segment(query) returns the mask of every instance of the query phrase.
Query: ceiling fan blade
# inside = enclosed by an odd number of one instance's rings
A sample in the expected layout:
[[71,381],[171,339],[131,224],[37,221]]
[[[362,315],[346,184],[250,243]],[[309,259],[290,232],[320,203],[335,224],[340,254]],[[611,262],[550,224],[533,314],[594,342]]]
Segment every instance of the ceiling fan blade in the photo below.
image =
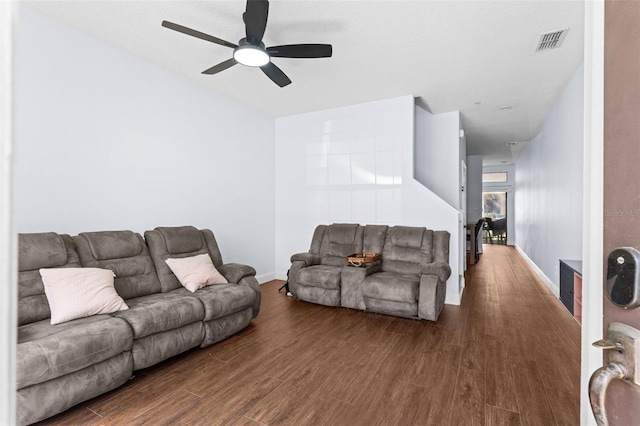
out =
[[173,30],[179,32],[195,37],[217,44],[227,47],[234,48],[238,47],[237,45],[218,38],[184,26],[170,22],[166,20],[162,22],[162,26]]
[[246,10],[243,15],[243,19],[245,23],[246,31],[246,38],[249,43],[259,45],[261,42],[266,28],[269,8],[269,2],[266,0],[247,0]]
[[202,74],[212,75],[218,73],[227,69],[237,64],[237,62],[234,58],[230,58],[232,59],[227,60],[212,67],[202,72]]
[[297,58],[313,58],[332,57],[332,45],[326,44],[296,44],[294,45],[286,45],[270,47],[266,49],[270,56],[274,57]]
[[279,86],[282,87],[286,86],[291,83],[291,80],[285,75],[283,71],[274,64],[270,62],[265,65],[260,67],[263,72],[274,82]]

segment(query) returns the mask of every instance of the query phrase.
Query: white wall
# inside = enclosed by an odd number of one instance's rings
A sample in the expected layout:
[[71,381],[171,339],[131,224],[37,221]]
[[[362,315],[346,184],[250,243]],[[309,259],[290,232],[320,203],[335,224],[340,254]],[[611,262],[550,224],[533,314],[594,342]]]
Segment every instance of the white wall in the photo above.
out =
[[460,122],[459,111],[434,115],[416,105],[415,112],[415,155],[414,159],[415,175],[416,179],[456,209],[461,209],[460,196],[460,161],[465,159],[466,147],[459,136]]
[[313,231],[317,225],[341,222],[396,225],[425,226],[430,229],[447,230],[451,233],[450,256],[452,274],[447,284],[447,303],[460,304],[460,287],[458,211],[413,179],[414,101],[411,96],[398,98],[280,118],[276,119],[276,266],[279,277],[284,277],[290,265],[290,256],[295,253],[308,251]]
[[516,209],[515,199],[516,189],[516,169],[515,165],[503,165],[499,166],[483,166],[483,173],[507,172],[507,182],[503,183],[482,183],[482,192],[507,192],[507,245],[515,245],[516,238],[515,235],[517,231],[515,223],[516,219],[515,209]]
[[[464,222],[466,218],[465,194],[461,191],[462,183],[462,163],[466,161],[466,139],[461,136],[462,125],[458,111],[435,115],[416,105],[415,110],[414,152],[414,175],[415,179],[461,213],[457,244],[459,249],[459,267],[461,271],[465,271],[466,234],[463,230]],[[461,291],[464,284],[462,279],[460,285]]]
[[582,213],[583,189],[583,134],[584,66],[580,66],[575,73],[559,97],[545,121],[540,132],[528,145],[522,153],[516,165],[516,244],[537,266],[551,282],[548,283],[557,296],[559,281],[559,259],[582,259],[582,229],[583,217]]
[[466,219],[468,223],[474,223],[479,221],[482,217],[482,198],[483,186],[482,181],[483,165],[482,163],[483,159],[482,155],[466,156],[467,172],[467,184],[465,189],[467,200],[467,214]]
[[74,234],[84,231],[127,229],[143,232],[156,226],[192,225],[214,230],[225,262],[241,262],[253,265],[263,281],[274,276],[274,121],[268,116],[34,12],[22,6],[17,55],[16,108],[16,217],[18,232],[53,231]]

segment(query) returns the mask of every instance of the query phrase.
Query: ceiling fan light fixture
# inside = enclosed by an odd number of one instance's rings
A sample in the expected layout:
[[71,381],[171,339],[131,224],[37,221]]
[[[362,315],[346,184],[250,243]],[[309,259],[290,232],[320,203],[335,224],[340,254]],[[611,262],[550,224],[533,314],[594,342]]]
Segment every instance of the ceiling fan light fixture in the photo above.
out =
[[249,44],[245,44],[237,47],[234,51],[233,56],[236,61],[241,64],[247,66],[254,67],[258,67],[266,65],[270,62],[270,57],[266,51],[261,47]]

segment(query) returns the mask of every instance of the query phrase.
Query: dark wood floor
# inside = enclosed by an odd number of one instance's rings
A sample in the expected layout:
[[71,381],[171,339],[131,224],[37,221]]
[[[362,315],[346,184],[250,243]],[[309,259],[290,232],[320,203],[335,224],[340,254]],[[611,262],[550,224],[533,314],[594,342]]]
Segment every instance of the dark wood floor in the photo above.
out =
[[580,328],[567,311],[530,269],[513,247],[487,245],[482,259],[467,272],[467,283],[461,307],[446,305],[437,323],[406,319],[340,308],[330,308],[298,301],[276,291],[282,282],[273,281],[262,286],[263,302],[261,313],[246,330],[212,347],[194,350],[152,368],[137,373],[135,378],[119,389],[84,403],[43,423],[47,424],[162,425],[204,425],[315,424],[340,425],[579,425]]

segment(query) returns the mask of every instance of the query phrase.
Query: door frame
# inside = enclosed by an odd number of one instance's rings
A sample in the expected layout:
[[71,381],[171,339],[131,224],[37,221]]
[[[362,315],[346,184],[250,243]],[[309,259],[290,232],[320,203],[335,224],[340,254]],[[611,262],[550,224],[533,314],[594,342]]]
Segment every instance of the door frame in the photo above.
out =
[[482,209],[482,217],[488,217],[484,210],[485,200],[485,194],[490,193],[504,193],[505,203],[504,207],[505,213],[504,217],[507,222],[507,226],[505,240],[505,245],[515,246],[515,238],[512,237],[513,230],[515,229],[514,222],[514,213],[511,212],[514,210],[514,203],[512,187],[510,186],[497,186],[485,189],[483,186],[482,197],[483,206]]
[[504,184],[506,185],[493,186],[487,187],[483,186],[482,192],[484,200],[484,193],[491,192],[502,192],[506,193],[506,200],[507,236],[506,245],[512,246],[516,247],[515,238],[515,186],[510,184]]
[[0,424],[16,424],[16,393],[15,389],[17,314],[17,283],[16,238],[13,219],[13,167],[14,163],[13,148],[14,104],[13,100],[14,64],[15,29],[17,25],[18,3],[13,1],[0,1],[0,90],[2,94],[0,100],[0,294],[0,342],[4,346],[0,350]]
[[596,425],[595,419],[591,411],[588,395],[588,382],[591,374],[602,365],[602,352],[590,344],[602,337],[603,317],[603,297],[602,288],[603,266],[603,248],[604,212],[603,208],[604,122],[604,29],[605,8],[604,0],[585,1],[584,68],[584,112],[583,221],[583,310],[581,344],[581,425]]

